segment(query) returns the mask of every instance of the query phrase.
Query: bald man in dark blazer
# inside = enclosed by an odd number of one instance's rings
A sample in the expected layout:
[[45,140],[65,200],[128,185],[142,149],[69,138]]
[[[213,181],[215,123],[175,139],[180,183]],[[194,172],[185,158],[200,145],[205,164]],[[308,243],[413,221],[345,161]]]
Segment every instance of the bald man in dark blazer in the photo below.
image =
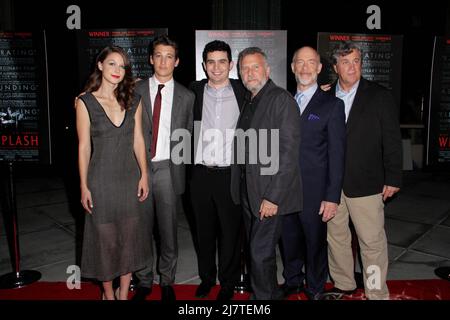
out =
[[[327,243],[327,221],[333,218],[336,213],[340,200],[344,170],[345,148],[345,114],[343,101],[323,91],[318,87],[317,79],[322,67],[319,55],[316,50],[310,47],[303,47],[296,51],[292,59],[291,67],[297,82],[297,90],[295,96],[301,115],[300,119],[302,140],[299,145],[302,182],[305,187],[303,191],[303,211],[285,216],[283,220],[282,245],[282,256],[284,269],[283,274],[285,281],[283,288],[287,295],[305,290],[307,297],[312,300],[321,299],[328,276]],[[303,287],[306,279],[307,288]],[[304,266],[306,272],[301,271]]]

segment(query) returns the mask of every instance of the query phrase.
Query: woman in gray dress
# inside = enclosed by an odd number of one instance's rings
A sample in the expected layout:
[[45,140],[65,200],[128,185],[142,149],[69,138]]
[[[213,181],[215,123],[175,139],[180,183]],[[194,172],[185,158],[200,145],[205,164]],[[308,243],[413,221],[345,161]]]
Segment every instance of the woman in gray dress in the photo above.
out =
[[[149,190],[147,166],[141,120],[142,109],[139,96],[134,95],[134,81],[131,74],[129,59],[121,47],[105,47],[97,57],[95,70],[91,75],[84,90],[85,94],[80,96],[76,103],[77,130],[79,141],[79,165],[81,196],[81,203],[86,212],[81,265],[82,276],[99,280],[103,285],[103,298],[110,300],[119,299],[126,300],[132,272],[145,267],[145,259],[149,254],[149,241],[146,237],[146,233],[143,201],[147,198]],[[112,280],[120,275],[120,288],[115,296],[112,285]]]

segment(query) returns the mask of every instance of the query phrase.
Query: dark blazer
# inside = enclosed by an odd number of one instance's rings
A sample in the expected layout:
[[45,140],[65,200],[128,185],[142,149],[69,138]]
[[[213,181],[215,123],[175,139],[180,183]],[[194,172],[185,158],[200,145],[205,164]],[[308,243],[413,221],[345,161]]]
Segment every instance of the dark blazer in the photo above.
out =
[[300,165],[303,185],[307,188],[304,189],[305,203],[310,202],[315,208],[322,201],[328,201],[340,204],[341,193],[344,171],[345,147],[346,140],[345,117],[345,107],[343,101],[324,92],[318,87],[301,116],[301,133],[300,156]]
[[[350,113],[348,117],[346,126],[347,138],[345,169],[343,188],[345,195],[349,197],[358,197],[374,195],[382,192],[384,185],[400,187],[402,178],[402,151],[401,138],[397,107],[391,94],[387,89],[371,81],[361,78]],[[336,92],[336,82],[330,91],[334,96]]]
[[[194,96],[192,92],[178,82],[174,81],[174,88],[172,109],[171,118],[171,132],[177,129],[187,129],[192,135],[193,125],[193,112]],[[136,92],[141,95],[142,99],[143,112],[142,113],[142,124],[149,168],[151,167],[150,154],[150,149],[152,138],[152,103],[150,98],[149,79],[139,81],[136,85]],[[185,192],[185,163],[175,164],[170,160],[170,169],[172,181],[174,188],[175,194],[179,195]],[[184,137],[183,140],[184,146],[184,150],[189,150],[189,137]],[[175,145],[180,144],[180,141],[170,141],[170,147],[171,153]],[[151,170],[149,170],[150,180],[151,178]]]
[[[245,170],[249,202],[253,214],[258,217],[261,203],[264,198],[278,205],[278,211],[280,215],[301,211],[302,207],[302,192],[299,163],[300,123],[300,114],[295,100],[287,91],[275,85],[272,81],[268,81],[258,94],[258,103],[252,119],[250,128],[258,130],[266,129],[268,133],[272,129],[279,129],[279,154],[278,171],[271,175],[261,175],[261,169],[270,167],[270,164],[263,165],[259,158],[256,164],[245,164]],[[240,183],[241,167],[235,162],[232,166],[232,175],[231,179],[232,189],[232,198],[235,203],[240,203]],[[269,136],[267,150],[271,150],[271,140]],[[258,150],[261,142],[258,135]]]

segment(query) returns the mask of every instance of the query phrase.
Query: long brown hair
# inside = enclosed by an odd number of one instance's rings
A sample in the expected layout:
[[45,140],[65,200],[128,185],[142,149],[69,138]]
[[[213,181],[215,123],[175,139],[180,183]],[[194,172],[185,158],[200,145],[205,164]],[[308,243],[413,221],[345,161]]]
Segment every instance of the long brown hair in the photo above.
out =
[[102,80],[102,71],[99,70],[98,65],[99,61],[101,64],[106,59],[109,54],[113,53],[117,53],[121,55],[124,61],[125,69],[125,73],[124,78],[118,85],[114,91],[116,97],[118,102],[124,110],[128,110],[131,106],[132,101],[133,97],[134,89],[135,82],[132,75],[130,63],[129,59],[125,51],[121,47],[115,46],[107,46],[99,53],[96,59],[94,72],[90,76],[85,86],[84,91],[87,92],[92,92],[98,90],[101,84]]

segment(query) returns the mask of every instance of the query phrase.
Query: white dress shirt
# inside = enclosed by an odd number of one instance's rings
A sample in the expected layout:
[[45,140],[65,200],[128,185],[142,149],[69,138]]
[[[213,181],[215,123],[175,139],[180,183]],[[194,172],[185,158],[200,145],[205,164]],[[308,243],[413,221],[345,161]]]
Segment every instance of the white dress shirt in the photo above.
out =
[[347,122],[348,117],[351,110],[352,104],[353,104],[357,89],[359,85],[359,81],[347,92],[343,90],[340,86],[338,80],[336,87],[336,97],[337,97],[343,100],[345,105],[345,121]]
[[309,102],[316,91],[318,87],[318,85],[316,82],[315,84],[308,88],[304,91],[297,90],[296,98],[300,93],[303,94],[302,99],[301,97],[300,105],[298,99],[296,99],[297,103],[298,105],[299,103],[300,113],[301,114],[302,114],[306,108]]
[[[161,91],[161,111],[160,115],[158,135],[156,151],[155,155],[152,161],[159,161],[166,160],[170,159],[170,148],[171,126],[171,117],[173,101],[174,87],[174,82],[173,78],[165,83]],[[150,90],[150,96],[152,104],[152,116],[153,114],[154,103],[157,93],[158,89],[158,85],[162,83],[157,80],[155,76],[151,77],[149,82]],[[155,132],[153,127],[153,133]]]
[[232,145],[235,129],[239,115],[239,107],[230,82],[227,86],[217,89],[205,84],[203,99],[202,118],[201,125],[200,138],[198,142],[195,158],[195,164],[201,164],[209,166],[230,166],[231,163]]

